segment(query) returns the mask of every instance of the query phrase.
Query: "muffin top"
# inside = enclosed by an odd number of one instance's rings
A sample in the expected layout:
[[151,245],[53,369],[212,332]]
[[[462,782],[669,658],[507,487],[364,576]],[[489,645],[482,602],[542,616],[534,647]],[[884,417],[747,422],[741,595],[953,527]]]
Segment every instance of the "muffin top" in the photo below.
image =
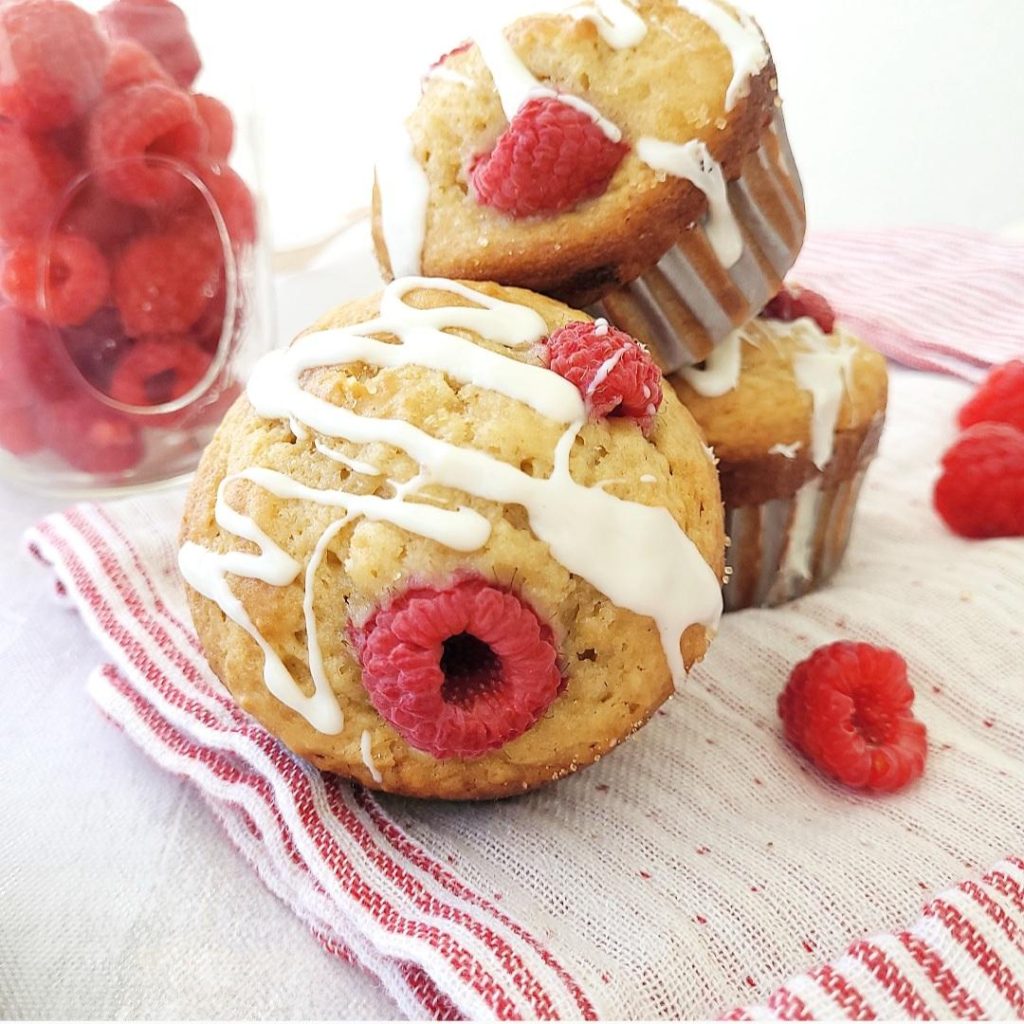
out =
[[[708,196],[719,195],[722,180],[736,178],[744,157],[757,149],[761,133],[772,118],[777,86],[769,52],[756,23],[716,0],[602,0],[559,13],[523,17],[504,30],[484,31],[446,56],[426,74],[421,101],[378,164],[374,204],[374,237],[385,274],[417,273],[500,281],[539,289],[582,305],[638,275],[658,260],[684,230],[708,212]],[[722,258],[732,259],[733,226],[719,210]],[[540,178],[557,193],[523,200]]]
[[[375,298],[347,304],[326,317],[288,348],[266,356],[208,448],[190,494],[182,530],[181,564],[198,630],[211,665],[242,705],[297,751],[322,766],[395,791],[434,796],[494,796],[540,783],[590,762],[643,722],[705,649],[719,613],[725,537],[717,478],[697,428],[668,387],[661,398],[649,388],[636,414],[595,404],[620,365],[643,351],[635,344],[590,368],[587,385],[575,374],[586,354],[571,346],[563,368],[553,355],[560,328],[607,337],[607,328],[554,301],[516,289],[427,279],[400,279]],[[463,585],[500,589],[531,612],[556,650],[564,684],[547,712],[517,739],[474,759],[435,758],[378,712],[365,685],[359,638],[411,595]]]
[[827,333],[810,316],[802,316],[792,322],[758,317],[737,331],[698,368],[683,371],[671,378],[677,394],[703,429],[708,443],[724,464],[756,460],[774,454],[801,461],[808,458],[821,471],[829,463],[838,435],[865,430],[886,408],[888,379],[885,359],[839,324]]

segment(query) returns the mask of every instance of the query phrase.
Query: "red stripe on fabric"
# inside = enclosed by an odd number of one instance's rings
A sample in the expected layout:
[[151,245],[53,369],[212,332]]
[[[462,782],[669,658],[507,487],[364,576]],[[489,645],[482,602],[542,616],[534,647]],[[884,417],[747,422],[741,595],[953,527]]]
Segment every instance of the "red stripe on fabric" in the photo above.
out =
[[1024,916],[1024,888],[1011,876],[999,870],[994,870],[986,875],[983,881],[997,890],[1000,894],[1009,899],[1020,913]]
[[924,915],[939,920],[946,928],[953,939],[963,947],[988,977],[996,989],[1011,1006],[1018,1015],[1024,1014],[1024,991],[1015,979],[1012,971],[1004,965],[998,953],[990,947],[984,938],[958,908],[942,899],[936,899],[924,908]]
[[[454,908],[429,895],[419,882],[398,866],[369,841],[369,836],[364,827],[348,808],[341,809],[340,805],[335,808],[345,829],[391,881],[403,881],[406,894],[415,898],[420,907],[443,919],[462,925],[502,960],[511,978],[534,1007],[539,1017],[552,1014],[554,1010],[549,997],[515,951],[503,939],[463,910]],[[119,583],[126,579],[120,568],[111,563],[113,556],[102,537],[79,517],[72,524],[89,543],[140,625],[145,626],[141,619],[149,613],[128,583],[128,593]],[[289,784],[295,797],[295,760],[258,726],[256,730],[249,730],[248,719],[240,715],[240,732],[262,749]],[[176,706],[182,703],[173,696],[178,693],[187,703],[192,704],[189,698],[178,691],[162,673],[147,671],[147,681]],[[306,831],[324,854],[323,843],[310,833],[310,823],[323,832],[322,823],[314,813],[312,819],[303,818]],[[337,856],[343,856],[335,849],[327,862],[333,867]],[[173,644],[165,630],[157,629],[167,643]],[[273,744],[273,749],[267,749],[266,740]],[[311,797],[307,806],[312,807]],[[424,908],[424,901],[431,905]]]
[[[448,934],[402,915],[378,891],[371,889],[354,870],[349,870],[349,895],[373,913],[376,921],[394,934],[423,938],[455,968],[459,978],[477,992],[499,1019],[518,1019],[514,1002],[508,997],[503,988],[464,947]],[[245,785],[266,802],[270,813],[277,814],[263,777],[242,770],[211,748],[196,744],[180,733],[140,694],[126,681],[114,674],[109,677],[111,685],[134,706],[136,719],[146,727],[150,734],[176,756],[197,762],[222,781],[232,786]]]
[[983,889],[976,882],[966,881],[957,886],[960,890],[971,896],[975,901],[1002,930],[1009,940],[1022,952],[1024,951],[1018,927],[1006,910],[1001,906]]
[[964,988],[951,968],[945,964],[940,953],[926,944],[923,940],[909,932],[898,932],[896,937],[926,974],[937,992],[950,1007],[956,1017],[964,1019],[983,1019],[985,1014],[977,999]]
[[[421,866],[426,868],[434,878],[460,898],[471,901],[502,923],[536,951],[546,965],[554,971],[569,991],[585,1019],[594,1019],[596,1012],[580,986],[548,950],[526,930],[514,922],[489,901],[481,897],[420,850]],[[138,596],[127,577],[116,562],[116,554],[83,516],[76,515],[71,525],[88,541],[99,558],[104,570],[143,628],[150,622],[148,610]],[[549,998],[536,990],[537,984],[528,970],[511,948],[487,929],[504,951],[515,957],[526,974],[530,991],[522,993],[532,999],[539,998],[550,1007]],[[406,849],[419,849],[389,821],[390,834],[384,837],[397,849],[404,842]],[[146,571],[130,540],[120,531],[119,534],[140,572],[146,576]],[[173,641],[166,631],[158,626],[156,630],[161,639],[161,648],[168,644],[173,646]],[[163,605],[162,615],[173,622],[180,621]],[[376,809],[375,824],[382,830],[383,813]],[[493,951],[500,948],[485,940],[486,945]],[[223,697],[236,712],[238,707]],[[247,727],[244,733],[253,739]],[[246,721],[239,715],[243,726]],[[357,789],[356,794],[364,791]]]
[[736,1008],[731,1011],[720,1019],[723,1021],[750,1021],[754,1019],[747,1008]]
[[152,580],[148,569],[144,564],[134,544],[126,534],[118,521],[101,505],[95,504],[90,506],[90,510],[100,517],[118,538],[131,559],[138,574],[143,580],[151,596],[156,613],[166,619],[168,623],[176,627],[182,638],[198,655],[204,656],[201,644],[195,631],[189,628],[167,607]]
[[[445,956],[467,984],[471,984],[485,998],[496,994],[503,1011],[497,1006],[490,1007],[498,1015],[510,1014],[514,1006],[488,972],[446,932],[397,915],[386,930],[422,939]],[[59,552],[79,591],[89,603],[105,631],[112,635],[118,626],[111,611],[80,562],[65,542],[44,523],[39,529]],[[384,924],[376,911],[393,909],[381,894],[366,883],[339,851],[328,861],[351,897],[373,913],[379,924]],[[199,720],[210,717],[203,711],[202,716],[195,713],[195,702],[179,694],[184,703],[175,700],[165,689],[171,689],[167,679],[148,658],[139,644],[134,642],[124,649],[130,661],[149,683],[153,685],[177,706]],[[193,743],[189,756],[204,762],[203,753],[211,758],[215,756],[210,748],[198,748]],[[476,971],[488,981],[477,986]],[[272,796],[268,793],[266,797],[273,804]],[[454,959],[449,954],[458,952]],[[323,852],[321,843],[317,848]]]
[[473,902],[489,912],[538,953],[544,963],[558,975],[574,999],[583,1019],[597,1020],[596,1010],[581,988],[550,952],[516,922],[507,917],[497,906],[468,889],[457,877],[437,861],[432,858],[386,817],[377,802],[365,788],[357,787],[354,792],[355,800],[366,813],[391,845],[410,861],[427,872],[456,897]]
[[803,1000],[783,985],[773,993],[769,998],[766,1005],[778,1019],[809,1021],[814,1019]]
[[808,977],[818,985],[844,1012],[849,1020],[877,1020],[877,1015],[862,993],[830,964],[824,964],[810,972]]
[[903,1008],[911,1018],[932,1020],[936,1018],[910,981],[880,947],[866,940],[860,940],[849,947],[848,954],[859,960],[868,968],[895,1003]]

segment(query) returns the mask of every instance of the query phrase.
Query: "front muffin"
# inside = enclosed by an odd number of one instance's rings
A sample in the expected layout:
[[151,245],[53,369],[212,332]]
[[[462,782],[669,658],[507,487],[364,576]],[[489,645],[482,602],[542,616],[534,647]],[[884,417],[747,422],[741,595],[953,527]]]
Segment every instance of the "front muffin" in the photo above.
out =
[[645,721],[704,652],[719,614],[724,532],[717,478],[694,423],[635,341],[554,301],[514,289],[423,279],[396,280],[381,296],[340,308],[289,348],[266,357],[207,451],[188,501],[180,560],[196,624],[211,666],[242,706],[298,753],[320,766],[384,790],[427,797],[482,798],[521,792],[590,764]]
[[810,291],[784,289],[760,316],[732,335],[701,367],[685,370],[672,378],[677,394],[698,421],[717,456],[729,538],[726,606],[730,611],[752,606],[776,605],[802,595],[827,581],[839,566],[848,544],[856,503],[865,472],[878,447],[887,401],[887,373],[884,358],[838,324],[826,300]]

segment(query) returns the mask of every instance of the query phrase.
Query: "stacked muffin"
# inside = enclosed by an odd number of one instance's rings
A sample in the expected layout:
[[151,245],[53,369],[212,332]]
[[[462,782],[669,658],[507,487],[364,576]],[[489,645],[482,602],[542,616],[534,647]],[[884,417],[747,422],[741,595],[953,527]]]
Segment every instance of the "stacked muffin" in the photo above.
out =
[[727,608],[777,604],[806,592],[832,575],[845,550],[860,482],[878,444],[886,401],[885,361],[836,323],[827,302],[812,293],[782,287],[804,240],[805,212],[799,176],[788,144],[772,56],[754,20],[717,0],[591,0],[563,13],[524,17],[504,29],[480,33],[442,57],[425,76],[421,100],[378,165],[374,201],[374,238],[385,277],[420,275],[494,281],[534,289],[590,310],[648,345],[717,453],[730,538]]

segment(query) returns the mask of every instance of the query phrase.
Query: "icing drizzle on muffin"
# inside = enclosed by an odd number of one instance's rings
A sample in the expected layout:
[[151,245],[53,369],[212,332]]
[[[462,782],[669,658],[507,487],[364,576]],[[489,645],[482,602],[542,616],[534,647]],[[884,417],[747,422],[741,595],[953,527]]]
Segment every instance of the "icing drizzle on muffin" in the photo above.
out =
[[[259,554],[237,551],[219,553],[190,542],[183,545],[178,560],[185,579],[249,634],[264,654],[264,682],[273,694],[323,733],[340,733],[345,719],[327,678],[317,637],[312,583],[330,541],[357,516],[386,521],[458,551],[477,551],[490,538],[490,521],[470,508],[447,509],[409,500],[427,483],[451,488],[488,501],[524,507],[532,530],[564,567],[588,582],[616,605],[654,620],[674,682],[679,685],[686,672],[679,645],[684,632],[693,624],[716,629],[722,608],[719,580],[667,509],[617,498],[598,487],[581,486],[572,477],[568,461],[575,441],[588,416],[578,388],[547,368],[513,359],[445,331],[460,327],[508,349],[526,348],[547,336],[547,324],[535,310],[486,295],[454,281],[408,277],[394,282],[383,292],[379,316],[368,322],[302,336],[288,349],[271,352],[259,362],[248,385],[248,397],[259,416],[299,424],[323,438],[366,444],[380,442],[401,450],[419,464],[419,473],[406,483],[392,483],[392,497],[315,489],[277,471],[254,466],[223,480],[218,491],[215,514],[220,529],[256,544]],[[481,451],[439,440],[406,421],[363,416],[306,392],[300,381],[307,369],[358,364],[380,367],[417,366],[438,370],[457,380],[502,394],[565,426],[555,452],[551,476],[538,479]],[[311,501],[343,512],[322,534],[305,569],[304,611],[313,695],[305,695],[230,588],[228,573],[284,587],[298,578],[303,567],[282,549],[250,518],[231,507],[225,489],[241,478],[281,498]],[[405,303],[404,296],[415,289],[433,289],[464,297],[477,305],[417,309]],[[400,344],[378,341],[380,334],[395,336]]]
[[[377,179],[381,200],[382,230],[394,277],[420,273],[430,189],[425,170],[416,159],[410,137],[404,131],[387,146],[377,163]],[[727,197],[721,168],[700,140],[677,141],[646,138],[638,141],[637,157],[655,171],[685,178],[709,198],[708,228],[715,253],[724,267],[734,267],[743,253],[742,238]],[[520,59],[500,27],[479,33],[474,40],[493,80],[508,123],[529,100],[543,97],[570,105],[590,117],[613,144],[622,141],[622,129],[580,96],[554,90],[536,78]],[[759,26],[745,12],[731,11],[714,0],[677,0],[679,6],[709,26],[730,54],[733,72],[723,101],[728,113],[747,89],[751,78],[764,68],[770,55]],[[590,21],[610,48],[621,50],[640,46],[651,28],[631,0],[591,0],[563,12],[571,18]]]

